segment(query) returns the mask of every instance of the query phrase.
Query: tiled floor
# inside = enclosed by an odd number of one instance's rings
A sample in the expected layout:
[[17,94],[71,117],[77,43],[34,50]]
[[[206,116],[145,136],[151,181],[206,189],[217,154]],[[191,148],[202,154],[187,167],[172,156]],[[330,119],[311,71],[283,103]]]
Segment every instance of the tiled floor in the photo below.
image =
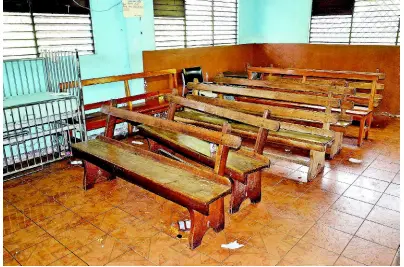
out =
[[[345,138],[342,153],[327,163],[325,172],[309,184],[300,184],[286,178],[299,176],[307,167],[278,161],[263,175],[263,201],[256,205],[244,204],[239,212],[232,215],[226,214],[226,226],[224,231],[216,233],[210,230],[203,239],[202,245],[193,251],[187,247],[187,233],[177,231],[176,222],[189,217],[187,210],[162,198],[145,191],[120,179],[98,184],[92,189],[86,192],[81,189],[83,168],[71,166],[66,162],[55,163],[43,171],[19,179],[4,183],[3,218],[4,228],[3,265],[209,265],[389,265],[393,263],[399,244],[399,232],[400,228],[399,121],[393,119],[385,129],[372,129],[370,139],[360,148],[355,147],[355,139]],[[229,243],[237,239],[244,247],[231,251],[221,248],[221,244]],[[363,160],[362,164],[353,164],[348,161],[350,157]]]

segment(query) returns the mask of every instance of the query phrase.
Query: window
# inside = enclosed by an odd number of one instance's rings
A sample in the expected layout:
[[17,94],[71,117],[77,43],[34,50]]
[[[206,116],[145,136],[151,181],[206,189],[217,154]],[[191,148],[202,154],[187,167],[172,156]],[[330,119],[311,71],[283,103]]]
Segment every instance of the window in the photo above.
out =
[[[37,58],[42,50],[58,50],[71,51],[77,49],[80,54],[90,54],[94,53],[94,48],[90,16],[88,9],[77,6],[74,2],[70,3],[70,0],[60,1],[47,1],[33,0],[29,3],[25,0],[4,0],[3,27],[3,59],[28,58]],[[75,1],[88,8],[88,1]]]
[[237,44],[237,25],[238,21],[237,10],[237,0],[154,0],[155,24],[155,31],[156,49],[179,48]]
[[372,44],[395,45],[400,45],[400,0],[352,0],[353,8],[350,13],[346,8],[341,12],[335,10],[330,8],[328,14],[323,11],[327,9],[323,7],[320,12],[317,3],[322,0],[314,0],[312,13],[310,35],[310,43],[331,43],[354,44]]

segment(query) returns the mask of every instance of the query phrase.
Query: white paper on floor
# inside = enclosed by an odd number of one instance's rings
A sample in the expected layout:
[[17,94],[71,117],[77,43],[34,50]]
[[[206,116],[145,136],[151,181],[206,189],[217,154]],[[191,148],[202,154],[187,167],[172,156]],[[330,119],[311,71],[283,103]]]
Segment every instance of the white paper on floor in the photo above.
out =
[[230,243],[226,244],[222,244],[221,246],[222,248],[231,249],[238,249],[244,246],[243,244],[240,244],[236,241],[238,240],[234,241]]
[[358,164],[362,163],[362,160],[357,159],[353,158],[349,158],[348,162],[349,160],[349,162]]
[[82,161],[78,160],[74,161],[70,161],[72,162],[69,164],[74,165],[81,165],[82,163]]
[[132,141],[132,144],[141,145],[145,144],[144,143],[140,141]]

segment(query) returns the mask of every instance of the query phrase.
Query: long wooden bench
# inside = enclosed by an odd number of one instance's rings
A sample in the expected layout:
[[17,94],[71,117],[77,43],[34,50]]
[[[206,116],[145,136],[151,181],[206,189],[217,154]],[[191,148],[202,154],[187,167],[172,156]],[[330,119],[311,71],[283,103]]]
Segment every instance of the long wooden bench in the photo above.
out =
[[[304,149],[310,151],[310,159],[307,161],[285,153],[266,153],[271,157],[289,161],[304,165],[309,167],[307,175],[301,182],[306,182],[312,180],[323,170],[325,162],[325,153],[328,146],[332,147],[335,137],[335,132],[331,130],[296,124],[285,121],[280,121],[280,130],[276,132],[269,132],[266,140],[270,143],[274,143]],[[268,99],[283,99],[289,101],[302,101],[302,99],[311,104],[324,104],[328,103],[332,107],[338,107],[340,104],[340,100],[332,98],[323,97],[314,95],[312,96],[294,94],[281,92],[270,92],[263,90],[230,86],[224,86],[213,84],[201,84],[195,83],[188,83],[188,87],[193,90],[193,94],[197,94],[202,91],[212,92],[217,94]],[[332,122],[337,120],[335,116],[329,113],[312,112],[294,109],[287,111],[266,105],[261,105],[231,101],[222,99],[212,99],[194,95],[186,97],[191,99],[232,109],[241,111],[252,114],[258,114],[264,110],[268,109],[270,113],[270,118],[275,119],[279,115],[292,117],[297,116],[302,118],[309,118],[313,120],[324,120]],[[202,113],[188,112],[178,112],[177,116],[188,122],[191,122],[196,125],[208,127],[214,125],[218,126],[227,119],[216,117],[208,116]],[[255,138],[259,128],[240,123],[234,122],[230,122],[234,133],[246,138]]]
[[[285,99],[263,99],[247,97],[237,97],[237,100],[246,102],[259,103],[267,106],[249,106],[245,104],[246,108],[245,112],[257,114],[258,115],[262,113],[263,108],[272,108],[272,115],[278,119],[300,124],[312,126],[335,131],[335,140],[333,144],[327,152],[331,159],[340,151],[342,147],[343,135],[346,131],[347,127],[352,124],[352,115],[347,114],[348,110],[353,108],[354,105],[352,101],[348,100],[348,97],[355,93],[355,88],[342,86],[328,85],[313,85],[297,83],[281,82],[276,82],[264,80],[254,80],[235,78],[224,77],[223,75],[217,75],[214,79],[215,83],[220,84],[240,86],[247,88],[261,89],[276,92],[281,92],[314,95],[325,97],[336,97],[341,99],[340,107],[329,107],[332,109],[327,111],[327,105],[317,103],[315,104],[307,103],[304,97],[299,100],[289,101]],[[309,111],[321,111],[315,113]],[[299,111],[301,110],[310,110],[308,111]]]
[[[170,107],[167,119],[173,120],[177,111],[177,105],[190,108],[194,110],[202,111],[208,114],[223,116],[237,121],[241,121],[250,125],[261,128],[257,134],[255,146],[253,151],[242,148],[236,151],[230,150],[225,170],[225,174],[232,179],[232,192],[230,202],[230,213],[234,213],[238,211],[243,201],[248,198],[253,203],[258,203],[261,199],[261,170],[270,166],[270,160],[262,155],[268,130],[275,131],[279,130],[279,123],[265,118],[269,115],[264,112],[264,118],[246,114],[187,99],[174,95],[166,95],[166,100],[170,103]],[[190,136],[165,130],[158,129],[148,126],[140,125],[138,128],[142,134],[160,144],[154,147],[155,151],[161,148],[172,150],[169,152],[177,152],[207,166],[214,167],[215,163],[209,142],[203,141]],[[223,120],[223,124],[228,123]],[[220,126],[216,129],[220,130]]]
[[356,89],[356,93],[348,97],[348,100],[354,101],[355,105],[352,109],[346,112],[354,117],[352,119],[360,122],[360,124],[357,144],[361,147],[363,140],[368,138],[374,111],[374,108],[378,106],[382,99],[382,95],[377,93],[378,90],[384,90],[384,85],[379,83],[379,81],[385,79],[385,74],[377,72],[336,71],[332,70],[302,69],[291,68],[287,69],[268,67],[248,67],[247,71],[250,78],[253,77],[253,73],[261,73],[262,79],[279,82],[287,80],[288,84],[291,81],[299,81],[302,83],[310,85],[323,85],[327,84],[348,86]]
[[[135,111],[150,115],[163,112],[167,110],[168,104],[163,101],[158,92],[152,92],[136,95],[131,95],[130,84],[130,80],[151,78],[156,77],[168,78],[167,80],[167,84],[169,92],[178,86],[177,81],[177,73],[176,69],[167,69],[165,70],[153,71],[112,76],[101,77],[97,78],[85,79],[81,81],[81,86],[86,87],[96,85],[123,82],[123,86],[125,97],[116,99],[118,104],[122,104],[126,102],[126,106],[121,106],[120,108],[132,111]],[[86,112],[85,118],[87,131],[89,131],[105,127],[106,123],[106,116],[102,112],[96,111],[94,112]],[[92,111],[99,108],[103,105],[109,103],[109,98],[108,100],[84,105],[84,111]],[[67,83],[60,83],[60,89],[69,88]],[[128,124],[128,132],[132,134],[132,126]],[[143,103],[132,103],[135,101],[139,101],[143,99]]]
[[[230,126],[226,124],[222,133],[214,131],[150,116],[105,105],[100,110],[107,115],[107,125],[104,137],[100,136],[96,139],[79,143],[73,145],[74,156],[83,159],[85,169],[83,182],[85,190],[90,189],[102,176],[112,179],[118,176],[143,188],[185,207],[189,209],[191,220],[191,231],[189,237],[189,245],[193,249],[200,245],[205,232],[211,227],[217,232],[224,229],[224,197],[231,192],[231,181],[223,176],[226,166],[229,148],[239,149],[241,145],[241,138],[230,134]],[[158,129],[168,129],[172,131],[202,139],[219,145],[218,151],[215,156],[215,162],[214,173],[211,169],[197,167],[179,162],[146,150],[135,147],[112,139],[117,120],[139,123]]]

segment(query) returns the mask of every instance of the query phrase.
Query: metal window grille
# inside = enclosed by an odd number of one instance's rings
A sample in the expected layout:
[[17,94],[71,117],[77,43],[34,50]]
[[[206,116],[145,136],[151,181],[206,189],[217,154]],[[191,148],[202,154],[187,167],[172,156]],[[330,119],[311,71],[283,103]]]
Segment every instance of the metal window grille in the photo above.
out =
[[3,40],[3,59],[35,58],[40,56],[41,51],[48,50],[56,50],[73,51],[78,50],[80,55],[94,53],[94,47],[91,23],[90,15],[56,14],[32,13],[22,13],[4,12],[4,18],[3,29],[4,33]]
[[[184,0],[174,0],[174,2],[166,2],[169,0],[154,0],[155,20],[155,31],[156,49],[178,48],[193,47],[237,44],[237,39],[238,18],[237,13],[237,0]],[[184,7],[184,16],[179,15],[178,9],[182,3]],[[164,8],[162,2],[165,2]]]
[[353,15],[321,16],[312,16],[311,20],[310,39],[310,43],[333,43],[356,44],[371,44],[394,45],[400,45],[400,37],[400,11],[399,0],[356,0],[355,2]]

